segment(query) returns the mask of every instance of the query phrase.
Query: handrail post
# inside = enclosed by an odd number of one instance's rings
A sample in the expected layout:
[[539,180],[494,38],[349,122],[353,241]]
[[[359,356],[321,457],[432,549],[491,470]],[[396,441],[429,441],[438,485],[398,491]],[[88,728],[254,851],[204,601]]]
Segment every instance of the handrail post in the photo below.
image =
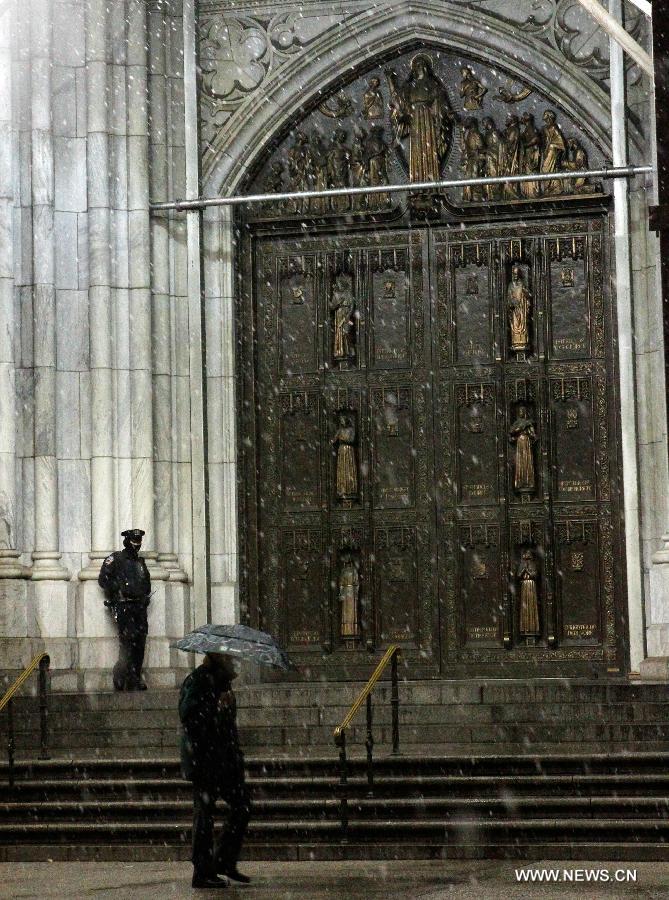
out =
[[372,798],[374,785],[373,780],[373,750],[374,742],[372,730],[373,721],[372,720],[372,695],[370,692],[366,699],[366,738],[367,772],[368,796]]
[[398,677],[398,660],[399,650],[398,648],[392,656],[391,665],[391,703],[392,725],[392,754],[395,755],[399,754],[399,702]]
[[48,747],[48,708],[50,681],[49,674],[50,656],[46,655],[40,660],[39,667],[39,696],[40,718],[40,739],[41,749],[39,758],[45,760],[50,759]]
[[348,788],[347,784],[348,778],[348,771],[346,751],[346,739],[345,732],[342,730],[337,736],[337,741],[339,748],[340,778],[340,818],[342,833],[342,839],[346,840],[348,825]]
[[8,724],[8,741],[7,745],[8,757],[8,777],[10,789],[13,789],[15,781],[14,776],[14,760],[15,748],[14,735],[13,712],[13,700],[11,699],[7,702]]

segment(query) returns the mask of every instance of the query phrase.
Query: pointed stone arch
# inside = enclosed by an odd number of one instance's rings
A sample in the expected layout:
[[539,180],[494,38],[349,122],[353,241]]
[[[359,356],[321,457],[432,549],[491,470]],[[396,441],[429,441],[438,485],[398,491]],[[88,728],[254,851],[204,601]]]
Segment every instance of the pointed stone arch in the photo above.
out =
[[411,2],[401,9],[381,10],[373,17],[364,12],[349,20],[339,29],[331,30],[272,74],[235,112],[203,156],[204,195],[211,196],[234,193],[242,189],[249,171],[253,171],[269,145],[307,108],[341,82],[343,72],[354,77],[386,56],[416,45],[465,54],[470,59],[500,65],[510,74],[546,95],[568,115],[583,123],[607,157],[610,153],[611,118],[608,96],[587,74],[536,37],[477,10],[474,24],[471,10],[438,6],[425,2]]

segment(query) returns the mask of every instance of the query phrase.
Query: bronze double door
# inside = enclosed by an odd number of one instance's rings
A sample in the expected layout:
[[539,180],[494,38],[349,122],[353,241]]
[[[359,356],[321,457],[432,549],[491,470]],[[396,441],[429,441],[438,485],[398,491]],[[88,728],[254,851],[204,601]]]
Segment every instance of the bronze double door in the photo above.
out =
[[370,652],[400,643],[412,677],[484,675],[510,676],[616,674],[625,670],[623,536],[619,517],[614,333],[607,274],[608,220],[596,216],[522,224],[397,229],[295,238],[257,237],[248,241],[239,323],[243,384],[240,397],[242,583],[250,620],[280,636],[291,653],[315,675],[324,668],[331,677],[358,677],[370,669]]

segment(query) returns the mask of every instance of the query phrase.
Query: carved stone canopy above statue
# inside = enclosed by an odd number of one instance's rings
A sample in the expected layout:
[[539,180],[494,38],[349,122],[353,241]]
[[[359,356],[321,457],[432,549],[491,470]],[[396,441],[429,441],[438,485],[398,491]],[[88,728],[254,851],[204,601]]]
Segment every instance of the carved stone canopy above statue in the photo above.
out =
[[[513,79],[517,89],[511,101],[502,104],[499,98],[510,82],[510,74],[504,71],[502,59],[496,68],[437,49],[404,51],[363,72],[351,81],[338,80],[318,97],[318,105],[297,122],[263,163],[249,191],[267,193],[313,191],[335,188],[362,187],[487,176],[553,174],[604,166],[603,152],[583,126],[559,109],[553,98],[541,94],[537,87]],[[455,188],[437,193],[446,206],[464,211],[483,206],[550,202],[600,193],[602,186],[580,177],[500,185]],[[374,194],[317,198],[264,204],[250,213],[261,218],[300,218],[385,216],[406,202],[406,195],[381,191]]]

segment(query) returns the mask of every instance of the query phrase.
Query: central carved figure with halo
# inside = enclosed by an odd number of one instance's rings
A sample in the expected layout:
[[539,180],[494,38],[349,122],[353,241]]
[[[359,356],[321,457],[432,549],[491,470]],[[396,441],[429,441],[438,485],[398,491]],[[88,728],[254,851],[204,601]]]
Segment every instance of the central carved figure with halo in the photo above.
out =
[[410,74],[401,86],[393,69],[385,70],[390,86],[390,113],[397,142],[409,139],[409,177],[411,182],[439,181],[441,168],[451,143],[453,122],[455,118],[445,87],[434,74],[432,60],[426,54],[418,53],[411,61]]

